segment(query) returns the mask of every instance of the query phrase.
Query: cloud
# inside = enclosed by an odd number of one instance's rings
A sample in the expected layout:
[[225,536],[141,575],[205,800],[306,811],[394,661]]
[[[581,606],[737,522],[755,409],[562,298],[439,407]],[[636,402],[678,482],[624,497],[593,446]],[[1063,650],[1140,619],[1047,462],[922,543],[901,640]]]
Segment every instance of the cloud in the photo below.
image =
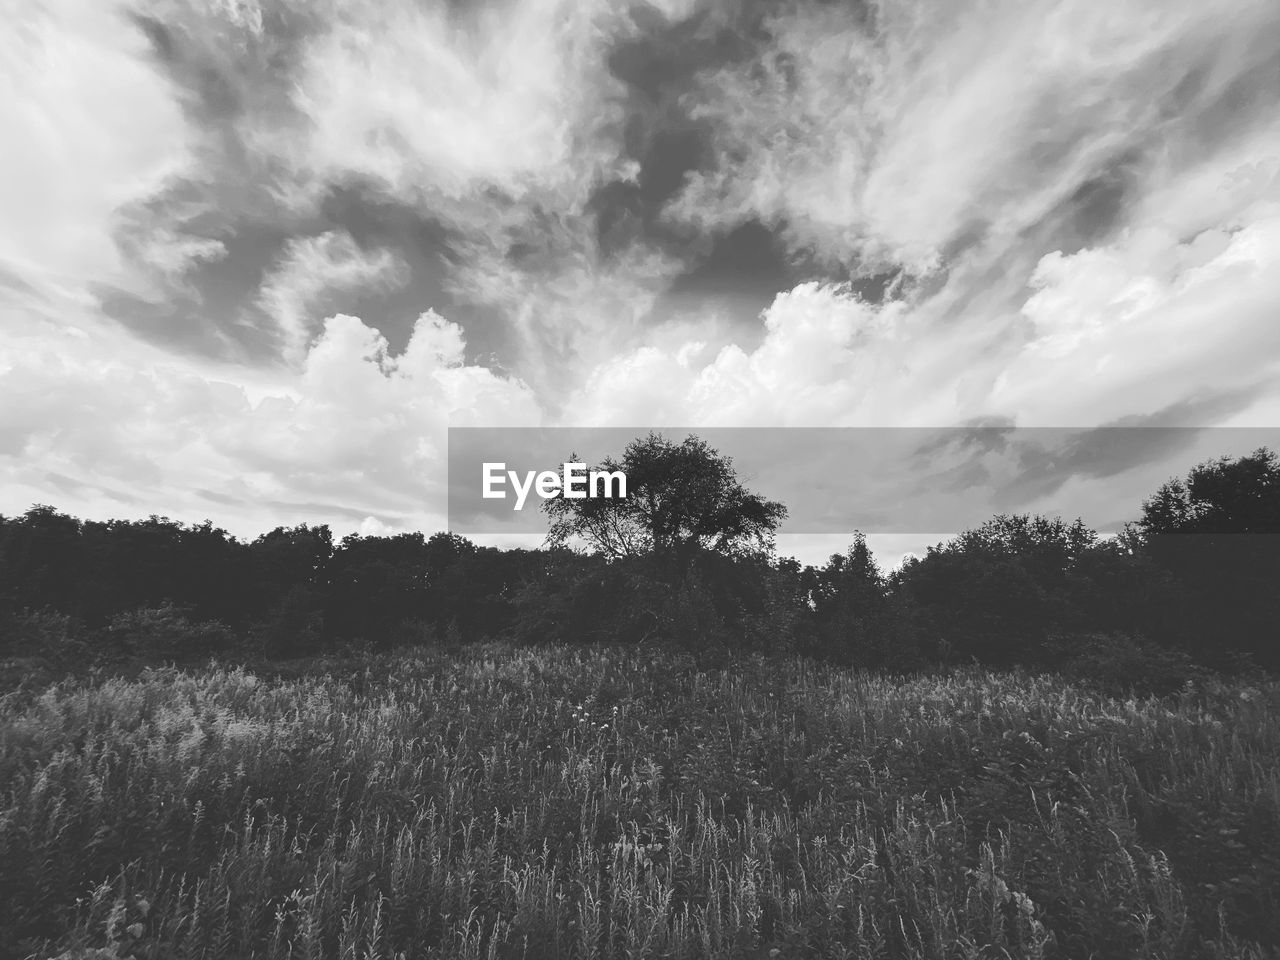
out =
[[592,181],[619,164],[616,140],[621,128],[621,110],[610,98],[616,91],[598,56],[608,13],[602,8],[559,0],[526,0],[518,3],[478,6],[464,15],[446,5],[373,2],[346,4],[307,47],[297,77],[293,103],[307,119],[305,137],[262,141],[297,171],[299,181],[327,182],[357,175],[385,185],[392,194],[434,207],[443,201],[465,201],[487,191],[492,200],[518,201],[548,193],[584,199]]
[[[384,207],[407,209],[438,228],[439,254],[449,267],[438,300],[420,303],[420,309],[451,304],[501,313],[515,334],[503,360],[547,395],[579,364],[598,361],[606,337],[636,326],[681,263],[641,243],[602,258],[591,200],[601,184],[634,182],[640,167],[625,151],[625,86],[607,69],[607,47],[637,28],[619,8],[552,0],[470,5],[393,2],[302,5],[287,3],[210,8],[174,0],[148,5],[148,29],[191,114],[202,118],[204,166],[215,173],[193,187],[205,210],[226,206],[246,218],[265,205],[279,222],[303,224],[314,219],[336,192],[358,190]],[[289,356],[295,363],[306,338],[303,297],[276,288],[293,280],[267,279],[258,298],[284,329]],[[183,202],[168,200],[156,216],[177,217]],[[363,279],[375,289],[384,278],[374,269]],[[284,259],[309,257],[308,251],[290,249]],[[402,260],[414,261],[414,251],[390,251]],[[385,320],[375,313],[365,318],[379,328]]]
[[702,331],[654,331],[647,341],[597,365],[571,406],[595,423],[636,419],[701,424],[956,424],[975,417],[1012,417],[1021,425],[1092,425],[1184,406],[1230,385],[1263,404],[1278,352],[1271,312],[1277,299],[1275,142],[1279,126],[1263,92],[1280,74],[1273,57],[1280,21],[1264,3],[1240,0],[1228,16],[1194,3],[1175,4],[1155,15],[1146,4],[998,3],[1000,17],[908,3],[877,7],[872,17],[842,5],[791,4],[768,21],[754,55],[705,73],[686,106],[712,128],[717,163],[695,175],[666,211],[670,220],[713,232],[750,219],[778,225],[795,250],[841,262],[854,273],[895,269],[917,277],[880,302],[865,302],[847,285],[811,282],[779,295],[763,314],[764,338],[751,348],[716,343]]
[[1117,172],[1122,176],[1105,208],[1123,201],[1124,169],[1147,171],[1212,130],[1227,137],[1272,111],[1261,91],[1278,76],[1273,55],[1280,32],[1273,10],[1261,0],[1236,0],[1228,9],[1184,1],[1152,6],[1133,0],[1099,6],[1086,2],[1019,2],[937,5],[906,1],[876,6],[869,16],[853,5],[787,4],[766,25],[767,40],[752,58],[712,71],[687,98],[690,111],[712,126],[718,162],[695,175],[668,211],[672,219],[705,227],[753,218],[785,225],[792,245],[839,263],[879,270],[891,265],[916,274],[943,268],[962,249],[983,241],[1006,248],[1047,219],[1058,229]]
[[[1057,250],[1042,257],[1022,292],[1000,315],[978,310],[936,322],[936,297],[870,304],[842,285],[805,284],[779,296],[764,315],[765,338],[752,352],[729,346],[715,352],[696,340],[647,345],[602,363],[589,378],[572,408],[593,411],[591,423],[622,422],[644,410],[653,418],[707,425],[947,425],[978,417],[1012,418],[1019,426],[1101,425],[1127,415],[1146,415],[1230,385],[1235,390],[1274,382],[1280,350],[1273,305],[1280,300],[1280,211],[1272,176],[1251,165],[1225,177],[1220,200],[1235,216],[1182,242],[1157,226],[1135,226],[1110,243],[1065,254]],[[1013,334],[1001,347],[991,342],[990,331]],[[1240,190],[1252,190],[1253,201],[1241,201]]]
[[331,231],[315,237],[296,238],[288,242],[276,267],[264,278],[255,304],[276,322],[285,360],[297,364],[305,357],[323,295],[369,287],[393,288],[407,282],[407,267],[392,252],[385,250],[362,251],[349,233]]
[[760,345],[750,351],[731,345],[716,349],[700,339],[649,344],[600,364],[567,409],[586,413],[585,423],[677,423],[695,426],[838,426],[934,424],[953,420],[958,409],[948,396],[920,390],[915,376],[949,357],[949,343],[921,344],[915,337],[919,324],[902,303],[870,304],[845,285],[810,282],[778,296],[763,316],[765,335]]
[[512,246],[481,241],[468,244],[457,254],[466,265],[453,274],[449,287],[458,297],[496,307],[508,320],[519,343],[519,370],[541,393],[550,410],[558,410],[565,394],[564,383],[577,383],[585,372],[644,334],[644,322],[672,276],[681,270],[678,262],[658,251],[635,244],[602,263],[588,223],[581,216],[568,219],[559,242],[548,249],[523,251],[516,260],[506,253]]
[[390,356],[385,339],[354,316],[330,316],[296,373],[193,364],[128,338],[117,328],[101,325],[38,336],[4,336],[0,375],[0,483],[11,509],[48,500],[48,474],[61,475],[60,505],[91,516],[118,515],[127,499],[127,512],[158,512],[194,522],[212,513],[235,532],[250,534],[286,522],[330,522],[340,529],[354,529],[369,516],[388,527],[437,529],[444,524],[444,452],[447,425],[459,423],[534,425],[541,419],[538,405],[524,385],[462,362],[463,345],[458,327],[429,312],[420,318],[406,351]]
[[1018,411],[1022,423],[1101,423],[1114,416],[1146,414],[1227,389],[1272,393],[1280,367],[1280,333],[1275,324],[1275,304],[1280,301],[1280,202],[1257,205],[1248,223],[1207,229],[1183,241],[1157,227],[1136,227],[1112,244],[1067,255],[1054,253],[1044,256],[1031,279],[1034,292],[1020,308],[1032,327],[1027,344],[995,383],[989,402],[993,408]]
[[[13,145],[0,161],[0,450],[4,504],[21,507],[53,490],[84,511],[108,516],[122,504],[273,526],[313,508],[344,523],[396,527],[428,516],[446,424],[951,425],[977,420],[1088,427],[1148,416],[1262,425],[1280,415],[1274,306],[1280,297],[1280,120],[1274,112],[1280,21],[1268,0],[1091,3],[1079,0],[848,4],[668,0],[647,7],[548,0],[419,3],[408,0],[139,0],[121,5],[58,0],[16,16],[0,43],[1,119]],[[1062,481],[1130,483],[1125,474]]]
[[[10,10],[0,42],[0,80],[6,92],[0,99],[0,121],[8,146],[0,154],[0,222],[10,226],[0,232],[0,262],[33,285],[52,294],[80,294],[92,282],[124,282],[128,270],[111,237],[118,209],[153,193],[189,167],[192,137],[171,88],[145,61],[145,40],[113,4],[79,0],[53,0]],[[189,251],[185,254],[206,255],[211,251]],[[172,249],[168,259],[184,254]]]

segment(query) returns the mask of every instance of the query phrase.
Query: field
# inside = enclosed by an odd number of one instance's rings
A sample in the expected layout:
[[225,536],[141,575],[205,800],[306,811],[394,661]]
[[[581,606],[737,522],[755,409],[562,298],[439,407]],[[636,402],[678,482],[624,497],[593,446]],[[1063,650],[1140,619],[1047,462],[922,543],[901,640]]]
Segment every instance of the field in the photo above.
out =
[[0,704],[0,957],[309,958],[727,958],[1266,957],[1280,944],[1280,685],[1207,683],[1161,700],[1111,699],[1053,677],[961,670],[946,675],[892,678],[760,658],[716,665],[673,653],[567,648],[514,649],[491,645],[460,651],[415,651],[363,661],[319,661],[280,677],[220,667],[150,670],[137,679],[67,680],[46,690],[11,693]]

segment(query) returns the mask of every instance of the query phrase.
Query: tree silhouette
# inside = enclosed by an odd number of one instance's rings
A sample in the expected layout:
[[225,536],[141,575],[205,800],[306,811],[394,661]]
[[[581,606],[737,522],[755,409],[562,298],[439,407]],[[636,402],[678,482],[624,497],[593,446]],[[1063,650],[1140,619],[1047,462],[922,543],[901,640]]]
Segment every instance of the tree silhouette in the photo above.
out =
[[1179,587],[1181,640],[1202,654],[1219,654],[1231,650],[1247,652],[1269,666],[1280,665],[1280,538],[1280,458],[1274,452],[1262,447],[1246,457],[1222,458],[1197,465],[1185,479],[1170,480],[1143,504],[1143,514],[1136,527],[1144,554],[1173,577]]
[[928,629],[958,654],[992,662],[1013,662],[1052,630],[1070,626],[1078,618],[1071,602],[1073,576],[1082,560],[1095,548],[1097,535],[1079,520],[1068,524],[1059,518],[1026,515],[999,516],[928,551],[924,558],[910,559],[894,579],[902,594],[920,609]]
[[667,559],[686,560],[700,551],[742,557],[772,550],[775,530],[788,511],[782,504],[749,492],[738,479],[731,460],[694,435],[677,444],[653,432],[628,444],[620,461],[608,457],[598,469],[624,472],[628,481],[626,498],[554,498],[543,501],[543,510],[551,520],[548,544],[562,547],[580,538],[597,552],[612,558],[650,555]]

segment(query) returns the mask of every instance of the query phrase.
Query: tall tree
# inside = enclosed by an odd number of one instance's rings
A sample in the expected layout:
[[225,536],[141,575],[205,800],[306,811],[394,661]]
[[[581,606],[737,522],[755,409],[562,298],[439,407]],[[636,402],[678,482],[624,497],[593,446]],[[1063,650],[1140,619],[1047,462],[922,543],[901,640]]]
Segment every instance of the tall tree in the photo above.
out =
[[628,490],[626,498],[554,498],[543,501],[543,509],[551,520],[548,543],[560,547],[582,539],[594,550],[609,557],[654,555],[663,558],[686,559],[701,551],[739,557],[772,551],[775,531],[787,512],[782,504],[749,492],[738,479],[732,460],[693,435],[676,444],[653,432],[628,444],[620,460],[607,458],[598,469],[624,472]]

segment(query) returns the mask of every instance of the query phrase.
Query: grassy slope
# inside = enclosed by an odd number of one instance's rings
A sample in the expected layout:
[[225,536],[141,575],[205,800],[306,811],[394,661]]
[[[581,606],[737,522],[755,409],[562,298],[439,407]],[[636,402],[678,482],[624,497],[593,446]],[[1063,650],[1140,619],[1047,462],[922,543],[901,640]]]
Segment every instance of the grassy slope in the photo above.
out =
[[1111,701],[1052,678],[962,672],[945,678],[886,679],[796,662],[750,661],[710,670],[668,653],[483,648],[453,655],[421,652],[279,681],[221,669],[152,672],[135,681],[65,682],[36,697],[13,695],[0,705],[0,956],[340,957],[1251,957],[1280,941],[1280,687],[1221,687],[1164,701]]

